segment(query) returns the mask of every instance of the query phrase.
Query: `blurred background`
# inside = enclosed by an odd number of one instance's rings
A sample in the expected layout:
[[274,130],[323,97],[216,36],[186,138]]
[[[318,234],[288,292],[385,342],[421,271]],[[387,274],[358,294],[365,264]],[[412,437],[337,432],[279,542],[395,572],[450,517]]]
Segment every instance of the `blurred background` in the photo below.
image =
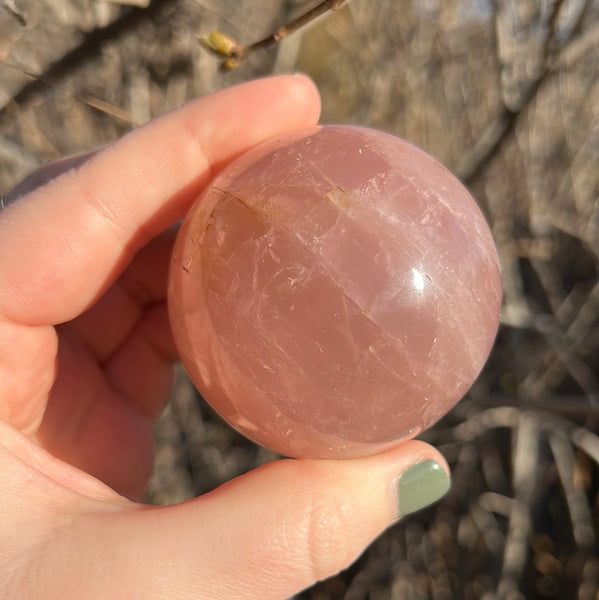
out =
[[[195,96],[271,73],[303,71],[318,83],[323,97],[323,121],[368,125],[402,136],[435,156],[464,181],[478,201],[489,222],[497,244],[503,270],[504,304],[499,339],[484,371],[467,397],[439,424],[421,437],[440,447],[453,469],[454,486],[442,503],[404,520],[379,538],[350,569],[300,594],[297,599],[324,600],[599,599],[599,12],[598,0],[353,0],[268,50],[253,53],[239,70],[223,74],[219,60],[200,48],[197,37],[220,29],[246,45],[259,40],[319,2],[291,0],[0,0],[0,193],[4,193],[36,167],[58,157],[101,145]],[[155,474],[147,500],[162,505],[189,499],[275,456],[238,437],[211,412],[179,369],[172,400],[156,428],[158,443]]]

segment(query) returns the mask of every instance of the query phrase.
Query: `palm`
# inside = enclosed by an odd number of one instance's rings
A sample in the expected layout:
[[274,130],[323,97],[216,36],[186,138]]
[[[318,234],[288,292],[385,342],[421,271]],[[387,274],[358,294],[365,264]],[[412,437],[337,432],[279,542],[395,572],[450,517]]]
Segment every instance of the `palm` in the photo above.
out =
[[[143,490],[151,471],[153,450],[152,422],[164,405],[171,382],[171,364],[175,356],[168,325],[165,298],[168,257],[173,235],[166,233],[141,250],[118,280],[81,316],[54,329],[46,326],[37,328],[37,342],[27,342],[28,346],[42,348],[41,356],[31,356],[21,373],[13,372],[15,385],[22,380],[45,382],[39,393],[47,395],[47,407],[44,414],[28,413],[27,407],[40,406],[38,399],[32,395],[15,404],[21,414],[13,415],[23,431],[32,435],[53,454],[101,479],[119,492],[138,497]],[[55,335],[58,346],[43,341]]]

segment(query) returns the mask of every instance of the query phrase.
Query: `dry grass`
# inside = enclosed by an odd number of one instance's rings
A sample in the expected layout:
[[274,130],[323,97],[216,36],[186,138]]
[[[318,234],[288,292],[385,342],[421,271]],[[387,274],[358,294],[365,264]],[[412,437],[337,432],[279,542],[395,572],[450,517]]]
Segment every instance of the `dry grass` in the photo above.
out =
[[[599,3],[595,0],[397,0],[357,0],[272,50],[254,55],[241,70],[222,76],[217,61],[198,48],[196,36],[221,28],[247,43],[265,36],[307,4],[299,1],[153,0],[145,8],[90,0],[22,0],[17,3],[29,15],[26,28],[4,9],[0,18],[0,193],[46,160],[102,144],[194,96],[267,73],[300,70],[310,73],[322,89],[325,122],[354,122],[384,129],[406,138],[438,157],[468,183],[489,219],[501,257],[505,297],[500,334],[489,364],[467,399],[425,437],[441,448],[454,469],[454,488],[442,503],[389,530],[347,571],[299,596],[308,599],[504,599],[535,598],[593,600],[599,599],[599,438],[596,434],[599,415]],[[273,457],[240,438],[213,416],[181,375],[171,405],[156,428],[159,439],[156,474],[148,499],[166,504],[189,498]]]

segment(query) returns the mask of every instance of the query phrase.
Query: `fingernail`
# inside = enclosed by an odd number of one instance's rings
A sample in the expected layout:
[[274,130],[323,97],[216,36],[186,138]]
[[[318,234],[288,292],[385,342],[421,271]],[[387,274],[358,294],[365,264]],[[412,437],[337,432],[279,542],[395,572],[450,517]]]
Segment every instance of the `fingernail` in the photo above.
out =
[[415,512],[435,502],[444,496],[450,488],[450,479],[445,469],[433,460],[426,460],[413,466],[399,476],[397,483],[397,488],[399,504],[399,516],[405,516]]

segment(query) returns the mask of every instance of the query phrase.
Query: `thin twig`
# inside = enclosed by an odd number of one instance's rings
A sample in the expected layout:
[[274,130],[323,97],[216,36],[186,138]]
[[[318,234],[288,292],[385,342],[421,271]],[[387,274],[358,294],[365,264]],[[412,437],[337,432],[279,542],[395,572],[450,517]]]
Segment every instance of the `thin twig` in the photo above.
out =
[[588,501],[586,490],[575,484],[575,476],[576,460],[574,450],[568,437],[561,432],[557,432],[549,436],[549,442],[563,490],[571,520],[573,537],[579,547],[590,547],[595,541],[595,535],[591,510]]
[[89,94],[79,95],[64,89],[50,81],[40,74],[32,73],[21,68],[4,61],[0,61],[0,64],[6,67],[17,70],[22,74],[36,83],[45,85],[60,93],[63,93],[98,111],[109,115],[130,125],[140,125],[128,111]]
[[225,58],[221,66],[222,70],[233,70],[239,68],[251,53],[277,44],[284,39],[326,13],[337,10],[349,0],[324,0],[324,1],[289,23],[279,28],[275,32],[260,40],[248,45],[243,45],[232,37],[219,31],[213,32],[207,36],[199,38],[201,45],[206,49],[214,54]]
[[522,413],[515,431],[514,453],[512,462],[513,468],[512,482],[514,490],[514,496],[510,512],[507,535],[504,547],[503,565],[501,577],[498,587],[498,597],[503,598],[519,597],[520,585],[527,560],[529,536],[532,530],[532,515],[538,489],[538,459],[540,432],[534,416],[529,413]]
[[[65,54],[57,61],[49,65],[41,75],[44,79],[35,78],[28,82],[19,90],[12,94],[11,98],[17,105],[22,106],[43,89],[47,86],[55,87],[57,83],[89,61],[101,53],[105,43],[111,40],[115,40],[131,31],[143,20],[154,18],[158,11],[177,4],[177,0],[151,0],[147,9],[135,8],[125,8],[123,14],[106,26],[97,28],[85,34],[81,43]],[[2,115],[6,105],[2,104],[0,108],[0,115]],[[12,69],[16,66],[8,64]]]
[[560,49],[555,43],[556,30],[555,28],[558,17],[563,4],[563,0],[559,0],[554,4],[548,23],[549,29],[544,50],[545,66],[534,79],[530,81],[530,86],[520,105],[516,109],[505,105],[490,123],[480,139],[469,152],[466,152],[457,170],[458,175],[466,184],[472,184],[481,174],[499,152],[505,142],[514,131],[521,114],[534,103],[545,81],[553,74],[552,65],[559,56],[559,52],[551,52],[555,48]]
[[0,8],[3,8],[19,21],[20,25],[25,26],[27,25],[27,16],[25,12],[19,7],[15,0],[0,0]]

